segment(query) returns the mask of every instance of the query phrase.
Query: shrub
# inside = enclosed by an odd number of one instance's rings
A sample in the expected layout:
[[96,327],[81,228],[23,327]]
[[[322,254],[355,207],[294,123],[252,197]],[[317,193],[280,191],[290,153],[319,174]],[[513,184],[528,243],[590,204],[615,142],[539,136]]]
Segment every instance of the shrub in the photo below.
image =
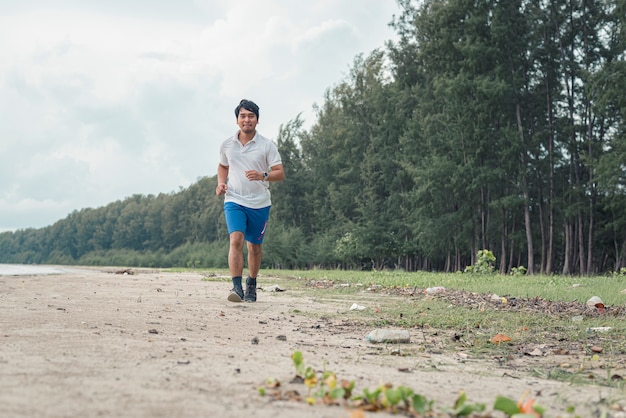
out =
[[492,274],[495,270],[494,266],[496,258],[492,252],[486,249],[482,249],[477,252],[477,259],[474,265],[465,267],[464,273],[487,274]]

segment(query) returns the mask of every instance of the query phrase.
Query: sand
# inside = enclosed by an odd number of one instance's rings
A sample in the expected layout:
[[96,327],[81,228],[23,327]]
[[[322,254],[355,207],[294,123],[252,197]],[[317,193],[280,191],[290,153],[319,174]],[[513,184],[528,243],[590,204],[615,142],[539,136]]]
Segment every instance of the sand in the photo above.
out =
[[[119,274],[120,269],[63,268],[60,275],[0,276],[0,416],[5,417],[312,417],[354,417],[354,410],[343,406],[309,405],[302,401],[289,400],[286,394],[296,390],[303,398],[308,392],[303,384],[290,382],[296,373],[290,356],[297,350],[303,352],[305,364],[334,371],[340,379],[355,380],[357,392],[386,383],[406,386],[434,401],[437,407],[451,406],[461,390],[466,392],[470,402],[483,402],[490,411],[497,395],[518,399],[527,389],[549,412],[547,416],[568,416],[562,412],[572,404],[579,416],[590,416],[600,405],[625,396],[622,390],[547,380],[500,366],[494,359],[475,359],[466,354],[419,350],[420,342],[434,334],[411,329],[411,344],[398,345],[372,344],[363,338],[370,331],[342,319],[341,313],[348,310],[353,301],[326,302],[287,288],[284,292],[259,292],[259,302],[234,304],[225,300],[230,286],[227,279],[203,280],[205,273],[173,273],[154,270],[130,270],[130,274]],[[260,395],[258,389],[269,380],[279,380],[282,397]],[[281,285],[280,279],[260,276],[259,286]],[[363,417],[388,417],[392,414],[366,412]]]

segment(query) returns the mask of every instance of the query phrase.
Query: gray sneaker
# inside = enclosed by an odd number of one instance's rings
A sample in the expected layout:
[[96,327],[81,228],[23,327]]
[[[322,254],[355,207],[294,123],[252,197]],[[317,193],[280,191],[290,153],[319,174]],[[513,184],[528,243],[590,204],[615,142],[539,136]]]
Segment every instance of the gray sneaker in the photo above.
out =
[[243,300],[244,299],[245,302],[256,302],[257,298],[256,285],[256,279],[252,280],[251,278],[247,278],[246,283],[246,288]]
[[234,287],[228,296],[228,301],[235,302],[242,302],[242,301],[244,297],[244,293],[242,287]]

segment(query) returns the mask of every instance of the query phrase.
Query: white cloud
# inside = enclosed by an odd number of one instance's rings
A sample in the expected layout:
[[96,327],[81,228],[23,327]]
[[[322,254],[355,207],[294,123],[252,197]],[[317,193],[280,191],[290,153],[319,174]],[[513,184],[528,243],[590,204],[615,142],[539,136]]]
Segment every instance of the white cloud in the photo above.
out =
[[252,1],[200,0],[126,2],[122,0],[103,2],[25,0],[8,4],[0,2],[0,150],[0,230],[46,226],[77,209],[100,206],[133,194],[157,194],[188,186],[201,176],[215,174],[219,142],[236,131],[233,108],[242,97],[255,100],[261,107],[259,131],[274,139],[280,126],[302,112],[307,124],[313,123],[313,104],[322,100],[324,91],[343,79],[355,56],[384,46],[384,41],[393,35],[387,25],[397,8],[395,0],[362,0],[356,9],[352,0],[329,0],[304,3],[285,0]]

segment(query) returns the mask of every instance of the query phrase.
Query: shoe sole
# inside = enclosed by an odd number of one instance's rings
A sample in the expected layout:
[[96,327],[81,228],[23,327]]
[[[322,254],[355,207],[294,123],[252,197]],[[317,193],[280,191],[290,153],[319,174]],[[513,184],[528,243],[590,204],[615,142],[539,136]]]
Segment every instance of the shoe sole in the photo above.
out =
[[227,299],[228,301],[233,302],[242,302],[243,299],[235,292],[232,292],[228,295]]

